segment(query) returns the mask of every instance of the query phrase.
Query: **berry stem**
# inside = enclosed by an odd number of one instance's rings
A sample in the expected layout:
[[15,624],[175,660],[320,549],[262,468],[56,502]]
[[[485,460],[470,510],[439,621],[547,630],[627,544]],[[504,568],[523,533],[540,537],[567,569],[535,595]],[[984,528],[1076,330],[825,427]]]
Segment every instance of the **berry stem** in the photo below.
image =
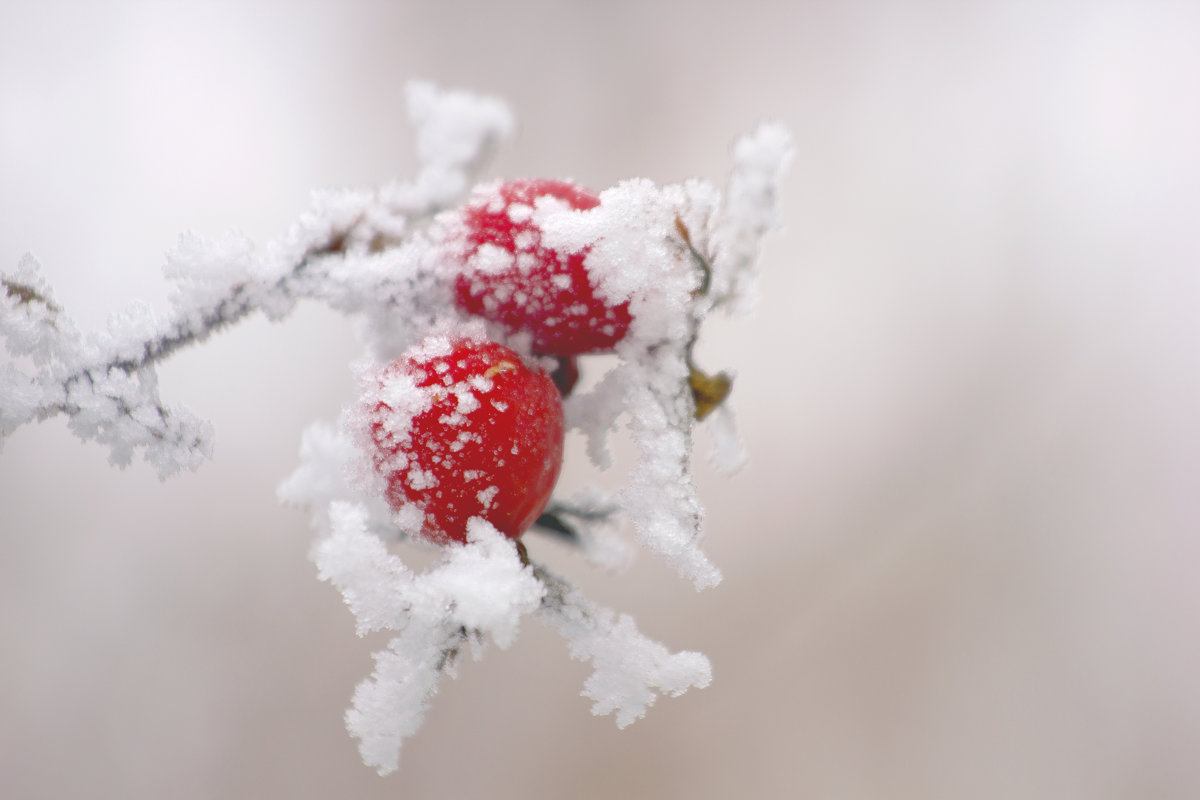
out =
[[694,296],[706,296],[711,288],[712,271],[710,262],[694,245],[688,228],[680,216],[676,215],[675,220],[675,226],[693,258],[701,270],[701,285],[694,291]]
[[[691,334],[686,349],[686,358],[689,371],[688,383],[692,397],[694,409],[693,415],[696,420],[702,420],[723,403],[732,390],[732,377],[723,371],[711,376],[694,365],[693,350],[699,335],[699,321],[694,319]],[[702,297],[707,296],[711,287],[712,275],[711,262],[694,245],[688,227],[678,214],[675,218],[675,226],[688,250],[701,272],[700,286],[693,293],[693,297]]]
[[0,279],[0,283],[4,288],[8,296],[17,298],[19,304],[41,303],[52,313],[56,313],[60,311],[59,307],[32,287],[26,285],[10,279]]
[[602,508],[584,508],[556,501],[552,501],[533,525],[546,532],[557,536],[573,544],[579,544],[580,536],[577,527],[563,518],[572,517],[581,522],[601,522],[609,519],[620,510],[615,506],[606,506]]
[[522,565],[526,567],[531,566],[527,548],[523,542],[519,539],[513,539],[513,541]]

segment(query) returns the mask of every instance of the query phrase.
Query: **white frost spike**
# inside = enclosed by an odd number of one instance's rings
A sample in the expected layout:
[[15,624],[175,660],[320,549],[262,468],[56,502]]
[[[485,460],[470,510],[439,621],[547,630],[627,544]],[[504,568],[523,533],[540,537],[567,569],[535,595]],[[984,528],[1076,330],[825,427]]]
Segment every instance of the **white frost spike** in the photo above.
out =
[[470,518],[467,527],[468,545],[447,547],[446,562],[420,578],[425,589],[452,601],[451,620],[469,630],[489,633],[499,647],[505,649],[515,640],[520,617],[537,609],[545,591],[543,584],[535,578],[531,569],[522,564],[514,544],[490,524],[478,518]]
[[202,316],[204,310],[219,304],[237,285],[248,285],[260,276],[256,274],[256,260],[253,242],[241,232],[231,232],[216,238],[205,237],[189,232],[181,235],[173,250],[167,253],[164,275],[174,283],[168,299],[180,318],[180,325],[194,331],[202,330],[206,323]]
[[478,647],[486,634],[503,649],[515,639],[521,616],[539,608],[545,587],[522,562],[513,544],[486,522],[473,518],[468,524],[468,543],[444,547],[442,563],[424,574],[413,573],[367,529],[368,513],[360,506],[335,501],[330,508],[331,534],[315,546],[313,556],[322,579],[333,582],[356,617],[358,635],[385,629],[401,632],[389,642],[389,650],[375,654],[376,670],[355,691],[352,707],[345,715],[349,732],[360,740],[364,762],[385,774],[397,768],[401,741],[417,730],[442,672],[450,669],[459,646],[469,637]]
[[5,436],[22,425],[28,422],[36,416],[37,409],[44,401],[44,392],[30,376],[17,369],[11,364],[0,365],[0,397],[4,398],[4,402],[0,409],[0,448],[2,448]]
[[722,575],[700,549],[702,510],[690,472],[693,422],[690,405],[682,393],[686,383],[687,368],[682,353],[663,348],[636,361],[623,363],[612,369],[591,392],[574,395],[564,405],[568,424],[581,429],[588,437],[588,453],[599,466],[608,467],[609,457],[605,439],[623,411],[629,414],[629,429],[640,451],[626,486],[618,492],[619,507],[633,523],[639,543],[666,559],[699,590],[717,585]]
[[690,408],[685,408],[675,387],[652,387],[653,378],[643,373],[644,382],[629,387],[629,405],[634,410],[629,427],[642,453],[630,473],[630,485],[619,493],[621,504],[635,524],[638,540],[651,549],[665,556],[682,575],[691,578],[697,590],[714,587],[723,579],[719,570],[710,562],[699,546],[702,511],[690,473],[689,460],[692,446]]
[[61,357],[62,344],[67,340],[78,339],[74,328],[63,329],[61,315],[38,263],[31,255],[26,254],[19,261],[16,273],[11,276],[3,276],[4,282],[0,287],[0,329],[10,353],[17,356],[30,356],[35,364],[45,364],[55,357]]
[[712,438],[711,462],[721,474],[732,475],[742,468],[748,459],[746,448],[737,429],[734,414],[728,403],[724,403],[718,406],[706,420],[706,427]]
[[452,643],[452,636],[441,627],[432,631],[414,625],[389,642],[389,649],[374,654],[375,668],[371,676],[360,683],[355,689],[351,707],[345,714],[346,729],[360,740],[359,750],[364,764],[375,767],[380,775],[387,775],[399,767],[399,754],[403,741],[419,729],[430,699],[436,692],[441,675],[439,661],[445,651]]
[[672,654],[661,644],[646,637],[638,631],[632,618],[592,604],[560,580],[540,570],[541,578],[553,587],[550,600],[540,613],[543,620],[554,627],[568,640],[570,654],[574,659],[593,663],[594,671],[585,682],[582,694],[595,702],[591,712],[600,715],[616,712],[617,727],[624,728],[644,715],[660,693],[678,697],[690,688],[704,688],[712,681],[711,666],[704,654],[688,651]]
[[587,437],[587,453],[593,464],[602,469],[609,469],[612,464],[612,456],[607,441],[608,434],[615,428],[618,419],[625,409],[626,374],[630,368],[625,364],[611,369],[590,392],[575,392],[564,400],[564,418],[568,428],[579,428]]
[[606,468],[611,463],[605,439],[622,414],[628,414],[630,431],[641,452],[620,495],[620,505],[633,523],[640,543],[664,557],[699,590],[718,584],[722,575],[699,548],[702,512],[690,471],[692,407],[686,396],[689,342],[694,332],[695,293],[702,280],[696,261],[680,240],[676,224],[697,204],[707,209],[716,193],[702,191],[698,185],[658,187],[646,180],[630,180],[601,193],[601,205],[582,212],[557,213],[540,205],[534,215],[543,230],[543,243],[566,250],[589,248],[586,263],[600,290],[610,301],[628,298],[633,321],[625,338],[615,348],[623,362],[611,370],[592,391],[572,397],[565,407],[567,423],[580,428],[588,437],[588,452],[595,464]]
[[402,628],[409,609],[411,591],[404,590],[414,583],[415,577],[399,558],[389,553],[381,540],[366,530],[367,512],[359,506],[334,501],[329,508],[331,535],[317,543],[312,557],[317,566],[319,579],[332,582],[341,592],[346,603],[356,618],[356,630],[359,636],[375,631]]
[[479,160],[487,155],[498,139],[509,137],[515,125],[512,113],[503,101],[492,97],[483,97],[465,92],[441,91],[428,82],[412,81],[406,87],[410,118],[417,129],[417,151],[424,166],[416,182],[418,189],[441,202],[451,201],[467,189],[467,173],[473,172]]
[[345,479],[347,472],[358,457],[358,453],[351,442],[333,426],[323,422],[315,422],[305,429],[301,436],[300,465],[277,489],[277,496],[282,503],[309,507],[312,513],[314,527],[323,530],[331,528],[328,512],[335,500],[351,501],[355,499]]
[[754,300],[749,296],[753,265],[757,259],[763,235],[779,226],[777,191],[779,182],[791,159],[793,153],[791,136],[786,127],[778,123],[764,123],[753,132],[739,139],[734,148],[735,163],[728,182],[725,205],[720,221],[713,235],[713,280],[711,294],[738,300],[743,309]]

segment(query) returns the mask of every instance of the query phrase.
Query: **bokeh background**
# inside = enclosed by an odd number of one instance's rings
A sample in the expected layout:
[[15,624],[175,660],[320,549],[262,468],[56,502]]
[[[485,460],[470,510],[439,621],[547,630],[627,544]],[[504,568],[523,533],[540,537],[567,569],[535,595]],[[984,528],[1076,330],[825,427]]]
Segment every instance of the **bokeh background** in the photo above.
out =
[[[796,157],[782,190],[785,229],[766,243],[756,315],[708,326],[699,352],[704,365],[738,371],[733,403],[752,460],[732,479],[710,470],[700,436],[697,477],[708,508],[706,548],[727,578],[701,595],[647,554],[624,576],[601,575],[549,542],[530,543],[604,604],[633,613],[650,636],[713,659],[713,686],[661,702],[626,731],[590,714],[578,691],[587,673],[551,631],[530,620],[509,652],[493,650],[444,686],[396,774],[383,780],[362,765],[340,717],[381,640],[359,640],[335,590],[316,580],[306,516],[276,503],[273,489],[296,465],[300,431],[313,419],[332,419],[355,392],[347,363],[360,353],[350,321],[310,304],[277,326],[254,318],[162,367],[163,394],[215,422],[217,452],[198,472],[160,483],[143,463],[119,472],[57,420],[17,431],[0,452],[0,797],[431,797],[1179,798],[1200,795],[1200,424],[1200,225],[1200,9],[1192,2],[565,2],[525,0],[502,2],[75,2],[7,0],[0,6],[0,265],[10,270],[27,250],[40,260],[62,304],[87,329],[138,298],[165,309],[163,255],[185,229],[215,235],[236,227],[265,244],[306,208],[312,187],[368,186],[411,174],[414,162],[401,85],[414,77],[506,97],[521,123],[492,173],[573,177],[599,188],[633,175],[665,182],[726,175],[731,141],[766,117],[784,120],[796,135]],[[588,481],[590,468],[576,447],[569,479]]]

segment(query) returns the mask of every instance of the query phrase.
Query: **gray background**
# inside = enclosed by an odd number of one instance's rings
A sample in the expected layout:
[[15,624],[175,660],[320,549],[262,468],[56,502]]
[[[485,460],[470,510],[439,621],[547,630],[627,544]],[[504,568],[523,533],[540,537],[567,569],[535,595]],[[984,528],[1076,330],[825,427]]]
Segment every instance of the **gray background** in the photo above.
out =
[[[776,2],[299,2],[63,3],[8,0],[0,6],[0,263],[9,270],[26,250],[40,259],[61,303],[87,328],[137,298],[165,308],[162,256],[184,229],[214,235],[236,226],[264,244],[306,208],[309,188],[381,183],[414,167],[400,87],[411,76],[505,96],[518,114],[520,133],[501,153],[495,175],[571,176],[599,188],[633,175],[670,183],[694,175],[724,178],[731,141],[763,118],[780,118],[794,130],[798,152],[782,193],[786,229],[766,244],[757,315],[707,327],[700,359],[739,372],[733,402],[753,460],[731,480],[706,468],[701,436],[698,481],[709,510],[706,548],[727,578],[701,595],[647,554],[624,576],[601,575],[541,539],[529,543],[607,605],[634,613],[649,635],[713,659],[714,685],[661,703],[623,732],[577,695],[586,673],[552,632],[530,621],[511,651],[493,651],[446,684],[396,774],[383,780],[361,765],[340,717],[379,640],[359,641],[335,590],[314,578],[306,517],[275,502],[274,486],[295,467],[300,430],[312,419],[331,419],[354,394],[347,363],[360,353],[349,322],[309,305],[278,326],[257,318],[171,360],[161,371],[163,393],[215,422],[217,453],[200,471],[160,484],[145,464],[115,471],[101,448],[76,442],[60,420],[19,430],[0,455],[0,796],[33,797],[735,797],[1027,798],[1178,797],[1200,794],[1200,592],[1197,588],[1200,453],[1197,235],[1200,16],[1192,3]],[[575,441],[567,482],[591,479]]]

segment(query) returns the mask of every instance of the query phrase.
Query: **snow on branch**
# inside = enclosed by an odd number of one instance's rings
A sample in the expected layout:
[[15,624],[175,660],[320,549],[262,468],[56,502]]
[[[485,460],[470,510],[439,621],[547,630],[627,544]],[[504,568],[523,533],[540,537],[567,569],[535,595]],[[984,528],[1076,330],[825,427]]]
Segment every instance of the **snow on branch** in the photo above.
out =
[[[17,361],[0,366],[0,441],[19,426],[63,414],[78,437],[108,445],[113,463],[125,466],[139,450],[162,477],[197,466],[212,450],[212,427],[185,409],[162,403],[155,368],[160,361],[257,312],[279,321],[302,299],[314,299],[355,318],[367,352],[357,365],[371,413],[405,396],[393,387],[381,395],[379,369],[418,342],[490,335],[535,370],[576,372],[575,355],[534,350],[532,332],[505,330],[500,320],[475,318],[457,302],[455,264],[466,212],[459,203],[476,182],[491,150],[514,126],[503,102],[417,83],[407,96],[421,166],[415,179],[368,190],[322,192],[288,233],[259,250],[243,236],[183,236],[165,263],[172,290],[167,314],[136,304],[111,319],[106,330],[83,335],[58,304],[39,266],[29,255],[0,280],[0,335]],[[703,510],[692,477],[693,432],[697,424],[709,424],[719,461],[731,469],[742,454],[727,403],[732,377],[704,372],[692,357],[704,321],[713,310],[745,310],[763,237],[778,224],[777,187],[792,150],[786,129],[771,123],[738,141],[725,191],[702,179],[661,187],[641,178],[625,181],[576,206],[550,196],[502,209],[509,228],[524,226],[521,253],[479,246],[486,279],[508,269],[527,270],[531,246],[553,248],[557,266],[578,264],[595,307],[620,310],[629,327],[612,341],[617,363],[588,390],[572,392],[573,378],[549,388],[560,444],[563,426],[582,432],[596,468],[610,469],[609,436],[626,434],[638,451],[621,487],[611,496],[588,489],[547,502],[553,478],[530,518],[546,507],[537,524],[572,543],[595,565],[614,569],[627,563],[632,549],[621,531],[628,522],[638,544],[665,560],[698,589],[715,586],[722,575],[701,549]],[[643,716],[658,697],[709,685],[712,667],[699,652],[673,652],[639,632],[631,616],[602,608],[530,558],[523,543],[508,539],[482,517],[472,516],[441,546],[439,562],[421,573],[409,569],[396,550],[400,541],[438,547],[424,536],[425,510],[414,505],[394,506],[369,449],[380,444],[361,398],[350,398],[338,424],[314,422],[303,435],[298,469],[278,487],[281,501],[308,509],[317,536],[311,553],[320,577],[337,587],[354,616],[359,636],[387,630],[393,636],[355,692],[345,720],[365,762],[383,774],[396,769],[403,741],[417,730],[443,675],[452,675],[464,647],[479,658],[489,640],[503,649],[514,641],[522,618],[533,614],[565,637],[571,657],[591,662],[594,670],[582,688],[596,714],[614,714],[620,728]],[[457,405],[433,430],[452,437],[446,455],[477,433],[450,422],[487,403],[502,411],[489,371],[453,388]],[[399,420],[389,420],[387,434],[411,447],[412,416],[452,383],[448,374]],[[600,325],[583,302],[555,311],[593,334],[610,335],[619,315]],[[488,215],[499,184],[475,188],[467,207]],[[498,503],[498,486],[480,486],[479,502]],[[428,489],[432,477],[422,472],[401,479]],[[502,437],[503,457],[518,455],[518,442]],[[507,284],[493,305],[520,293]],[[554,276],[561,288],[576,279],[565,273]]]
[[616,712],[617,727],[623,728],[642,717],[659,693],[677,697],[691,688],[705,688],[711,681],[711,666],[704,654],[688,651],[672,654],[663,646],[640,633],[631,617],[593,604],[563,579],[540,567],[534,567],[534,573],[547,588],[538,615],[568,640],[570,654],[574,659],[593,663],[594,673],[586,680],[582,694],[595,702],[591,712],[597,716]]
[[321,578],[336,585],[356,618],[359,635],[381,630],[398,631],[386,650],[375,654],[375,672],[357,687],[346,720],[349,731],[359,739],[363,762],[384,774],[396,770],[402,741],[416,732],[443,673],[452,674],[461,647],[468,642],[481,654],[486,634],[503,649],[514,641],[521,616],[538,608],[545,590],[508,540],[480,519],[471,522],[468,544],[445,547],[440,565],[422,574],[414,574],[367,529],[367,512],[359,506],[338,502],[330,510],[332,533],[316,545],[313,556]]
[[[76,435],[109,445],[112,463],[125,467],[138,449],[164,478],[184,468],[195,469],[212,451],[212,427],[185,409],[169,406],[160,399],[154,367],[159,361],[259,311],[275,321],[286,316],[301,297],[321,300],[350,313],[403,297],[420,301],[420,275],[414,254],[383,257],[385,249],[412,250],[425,222],[453,203],[471,184],[498,140],[512,132],[512,116],[502,102],[458,92],[439,92],[427,83],[409,85],[408,100],[422,166],[412,183],[393,183],[375,190],[328,192],[315,195],[312,208],[284,237],[257,253],[250,241],[236,234],[213,240],[186,234],[168,257],[165,272],[174,282],[170,312],[161,315],[140,304],[112,317],[107,330],[83,336],[54,302],[37,262],[27,255],[13,275],[1,275],[0,328],[12,355],[30,357],[36,368],[31,373],[8,363],[0,375],[0,439],[26,423],[66,414]],[[378,263],[352,269],[347,262],[372,258]]]
[[591,661],[595,670],[585,683],[583,694],[594,701],[593,714],[616,713],[617,726],[624,727],[643,716],[659,693],[678,696],[691,687],[705,688],[712,678],[709,662],[701,653],[673,653],[640,633],[629,615],[620,615],[591,603],[563,579],[538,566],[523,564],[519,550],[486,522],[474,519],[468,530],[468,543],[444,547],[440,564],[425,573],[415,574],[368,529],[368,513],[362,507],[336,501],[330,509],[331,534],[317,543],[313,556],[321,577],[338,587],[355,618],[359,635],[385,630],[399,633],[375,657],[375,671],[356,688],[346,719],[347,727],[359,741],[363,762],[384,774],[397,770],[403,741],[417,731],[443,674],[452,676],[462,647],[469,645],[477,658],[481,655],[488,637],[503,649],[514,642],[521,617],[534,612],[566,638],[572,658]]
[[[632,322],[628,336],[616,345],[619,362],[588,391],[572,393],[564,400],[566,423],[587,435],[589,455],[600,469],[612,465],[606,440],[624,425],[639,451],[624,487],[612,498],[586,491],[568,501],[552,502],[549,527],[577,544],[592,562],[613,568],[628,561],[628,547],[612,532],[616,519],[630,520],[639,543],[670,562],[699,589],[715,585],[722,577],[700,548],[702,510],[691,475],[692,434],[704,402],[719,408],[730,387],[727,375],[706,376],[693,362],[692,351],[705,317],[715,308],[735,308],[749,282],[762,237],[778,223],[774,190],[790,151],[783,128],[767,126],[739,142],[727,195],[702,180],[664,188],[642,180],[627,181],[601,193],[598,206],[581,212],[540,205],[532,210],[545,244],[570,252],[585,252],[588,272],[613,302],[629,299]],[[379,502],[383,492],[364,457],[360,419],[350,406],[337,426],[317,422],[304,435],[299,468],[278,490],[282,500],[309,508],[319,539],[314,556],[323,577],[336,583],[356,618],[359,634],[388,629],[397,633],[375,657],[375,670],[356,690],[346,720],[365,762],[384,774],[397,768],[403,741],[417,730],[428,703],[466,644],[479,656],[487,636],[504,648],[514,637],[520,617],[531,612],[566,638],[570,655],[594,667],[582,690],[597,715],[613,713],[620,728],[643,716],[659,695],[675,696],[711,683],[711,667],[705,655],[688,651],[674,653],[639,632],[632,617],[595,605],[563,579],[535,563],[524,564],[524,546],[515,549],[483,521],[473,520],[467,544],[446,546],[441,564],[421,575],[410,572],[384,542],[419,537],[414,523]],[[719,451],[741,451],[727,410],[718,408],[712,433]],[[376,353],[397,353],[402,339],[383,346],[390,330],[383,318],[373,327]],[[480,593],[488,593],[488,615],[478,614]],[[358,368],[368,376],[378,367],[369,361]]]

